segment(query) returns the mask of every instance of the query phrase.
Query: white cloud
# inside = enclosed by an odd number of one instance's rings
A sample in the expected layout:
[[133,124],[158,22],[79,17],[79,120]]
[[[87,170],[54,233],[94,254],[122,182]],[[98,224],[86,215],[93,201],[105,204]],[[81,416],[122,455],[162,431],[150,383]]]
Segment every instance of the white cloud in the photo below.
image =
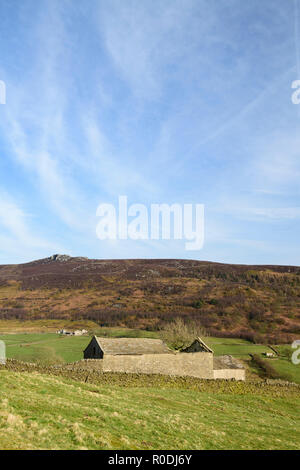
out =
[[0,200],[0,219],[1,241],[1,250],[2,254],[1,258],[8,255],[7,250],[11,253],[17,254],[24,259],[27,259],[41,253],[57,251],[59,248],[61,252],[61,246],[53,241],[51,242],[39,235],[35,230],[31,228],[32,220],[32,216],[24,211],[10,196],[2,192],[1,191]]
[[8,79],[10,92],[10,96],[1,118],[0,124],[4,137],[11,149],[13,158],[23,167],[28,178],[45,201],[45,205],[69,227],[78,230],[86,230],[88,223],[88,212],[84,206],[80,187],[72,176],[73,166],[73,153],[76,157],[76,151],[68,136],[66,124],[66,116],[68,109],[68,104],[72,94],[72,75],[67,77],[59,70],[66,65],[70,59],[68,49],[66,45],[66,35],[63,22],[61,9],[58,3],[54,1],[48,3],[46,9],[38,12],[38,20],[32,33],[38,39],[32,55],[31,72],[28,76],[23,77],[22,83],[16,83],[12,77]]
[[276,192],[286,192],[299,194],[300,162],[300,138],[293,127],[290,132],[276,131],[272,134],[266,136],[262,139],[258,141],[258,144],[254,150],[256,157],[252,163],[252,167],[255,175],[256,184],[264,187],[265,190]]
[[103,133],[97,120],[93,112],[86,114],[82,119],[82,127],[84,134],[86,147],[86,151],[89,156],[88,160],[84,160],[83,164],[94,178],[97,178],[99,187],[106,192],[108,196],[113,197],[123,194],[131,195],[133,197],[141,197],[146,198],[158,193],[158,188],[156,184],[149,181],[143,170],[143,159],[137,162],[129,156],[125,159],[123,154],[119,159],[111,148],[110,142]]
[[[99,31],[105,42],[108,51],[115,65],[130,86],[133,94],[142,99],[151,100],[160,96],[163,88],[171,77],[176,80],[177,76],[186,77],[187,68],[192,74],[191,60],[195,59],[194,55],[196,46],[208,40],[211,44],[215,39],[209,32],[216,25],[217,17],[212,6],[205,1],[200,3],[194,0],[188,0],[184,2],[177,0],[143,2],[132,0],[125,2],[118,0],[111,0],[106,6],[102,4],[99,10]],[[205,64],[206,58],[203,54],[197,56],[198,65]],[[195,22],[195,9],[197,9],[198,18]]]
[[256,208],[248,209],[244,210],[244,214],[248,214],[250,215],[257,216],[259,221],[259,218],[265,219],[280,220],[286,219],[289,220],[300,219],[300,207],[292,207],[288,208]]
[[223,204],[219,209],[215,210],[216,213],[221,213],[224,215],[228,215],[240,220],[262,222],[266,223],[274,221],[293,220],[300,219],[300,207],[252,207],[248,205],[250,201],[244,200],[239,206],[235,202]]

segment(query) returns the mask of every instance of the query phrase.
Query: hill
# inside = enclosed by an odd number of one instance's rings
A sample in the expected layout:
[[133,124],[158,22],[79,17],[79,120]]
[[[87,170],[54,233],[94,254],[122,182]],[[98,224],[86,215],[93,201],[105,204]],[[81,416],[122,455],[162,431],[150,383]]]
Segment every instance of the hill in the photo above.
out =
[[167,383],[148,380],[143,384],[143,377],[133,379],[136,383],[130,383],[130,378],[125,377],[124,385],[109,384],[101,385],[79,382],[58,376],[45,375],[40,373],[14,372],[2,369],[0,373],[0,449],[273,449],[297,449],[300,436],[299,420],[300,416],[299,389],[293,386],[257,385],[241,383],[203,382],[191,389],[180,379]]
[[188,260],[95,260],[79,257],[75,258],[64,255],[54,255],[48,258],[18,265],[0,265],[0,319],[39,320],[43,319],[86,320],[95,322],[100,326],[124,326],[132,328],[157,329],[172,318],[179,316],[187,320],[194,320],[199,323],[213,336],[229,336],[274,343],[290,342],[300,336],[300,267],[290,266],[258,266],[234,265]]

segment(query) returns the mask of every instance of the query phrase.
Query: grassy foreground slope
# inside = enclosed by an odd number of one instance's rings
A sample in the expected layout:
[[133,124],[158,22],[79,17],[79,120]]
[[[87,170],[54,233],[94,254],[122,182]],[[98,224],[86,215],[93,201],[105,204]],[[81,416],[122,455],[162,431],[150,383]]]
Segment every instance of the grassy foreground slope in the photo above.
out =
[[220,391],[210,392],[209,384],[201,391],[187,390],[183,388],[169,389],[162,387],[122,387],[114,385],[97,385],[72,381],[64,378],[31,373],[18,373],[5,370],[0,370],[0,449],[297,449],[300,441],[300,399],[298,390],[293,387],[267,387],[257,390],[244,384],[220,384]]

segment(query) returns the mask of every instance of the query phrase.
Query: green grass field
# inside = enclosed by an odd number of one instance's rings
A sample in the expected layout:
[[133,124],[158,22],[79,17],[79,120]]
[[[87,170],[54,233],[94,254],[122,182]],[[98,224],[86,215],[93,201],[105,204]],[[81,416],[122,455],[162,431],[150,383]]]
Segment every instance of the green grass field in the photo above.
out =
[[46,333],[44,334],[12,334],[0,336],[0,340],[4,341],[6,345],[6,351],[7,357],[29,362],[59,363],[68,362],[73,362],[83,358],[83,350],[90,341],[90,337],[82,336],[62,336],[51,333]]
[[99,385],[77,382],[65,378],[35,373],[22,373],[0,370],[0,449],[298,449],[300,440],[300,397],[295,387],[281,387],[267,386],[263,388],[243,383],[232,384],[223,382],[219,389],[210,390],[210,383],[203,385],[203,391],[187,390],[181,387],[170,389],[155,385],[144,387],[125,387],[113,385]]
[[203,339],[209,347],[213,349],[213,350],[216,355],[220,355],[229,354],[235,357],[240,358],[245,358],[249,356],[249,354],[260,354],[266,352],[272,352],[267,345],[254,344],[246,340],[233,338],[222,338],[208,337]]
[[[20,333],[14,334],[0,335],[0,340],[6,341],[7,357],[29,362],[40,362],[50,364],[56,364],[76,361],[83,358],[83,351],[89,342],[91,337],[85,336],[60,336],[54,333]],[[272,350],[266,345],[254,344],[245,340],[237,339],[206,337],[205,341],[214,351],[215,355],[229,354],[242,360],[248,363],[252,373],[257,373],[257,370],[251,366],[249,354],[261,354]],[[290,346],[274,346],[279,352],[280,356],[273,359],[266,359],[276,370],[296,383],[300,383],[300,365],[293,365],[290,358],[283,356],[284,352]],[[124,328],[101,328],[93,331],[100,336],[121,337],[144,337],[155,338],[159,337],[158,333],[154,332]]]

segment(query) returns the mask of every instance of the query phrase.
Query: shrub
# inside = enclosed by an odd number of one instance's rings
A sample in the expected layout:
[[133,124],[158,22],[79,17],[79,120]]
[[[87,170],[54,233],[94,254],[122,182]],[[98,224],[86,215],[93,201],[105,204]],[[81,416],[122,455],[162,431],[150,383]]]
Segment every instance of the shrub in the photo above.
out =
[[204,305],[204,301],[201,299],[198,300],[194,302],[193,302],[192,306],[195,308],[199,309],[200,308]]

